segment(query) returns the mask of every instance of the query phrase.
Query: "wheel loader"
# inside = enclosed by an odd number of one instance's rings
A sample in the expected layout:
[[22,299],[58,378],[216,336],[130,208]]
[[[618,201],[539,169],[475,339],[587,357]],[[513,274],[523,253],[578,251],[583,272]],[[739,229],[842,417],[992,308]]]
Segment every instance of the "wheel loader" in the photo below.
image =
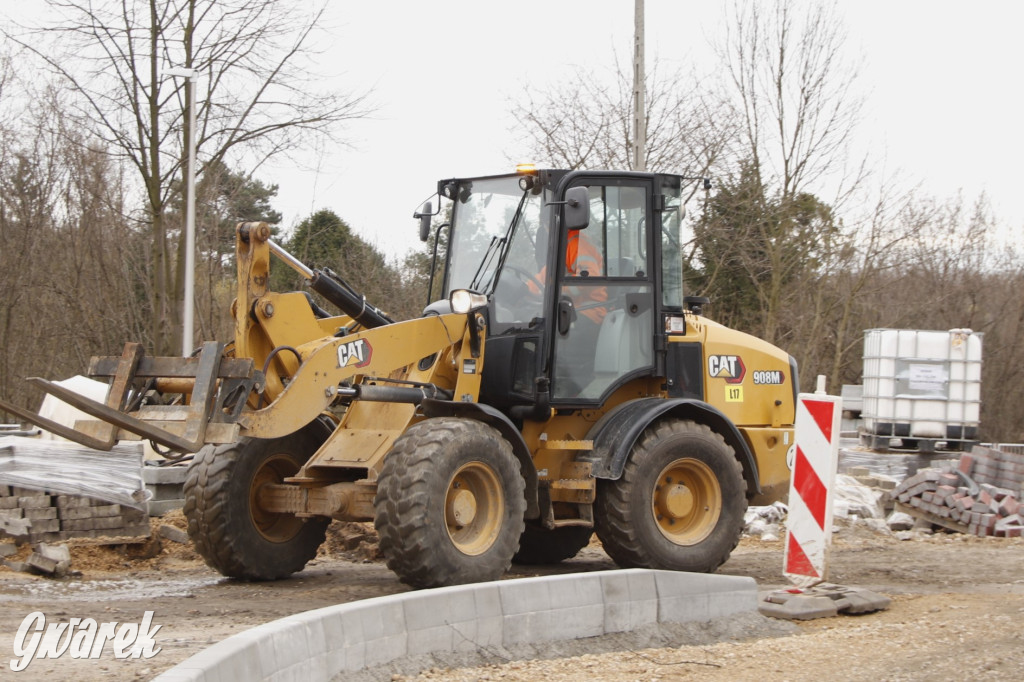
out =
[[[681,224],[684,178],[663,174],[525,169],[500,176],[444,179],[437,184],[438,208],[427,202],[418,213],[421,240],[434,242],[431,289],[442,293],[419,318],[396,322],[329,270],[308,268],[272,241],[267,223],[243,223],[236,226],[237,280],[233,343],[207,342],[189,358],[150,357],[130,342],[119,357],[93,357],[88,374],[111,383],[106,402],[92,401],[39,378],[28,381],[93,416],[66,428],[4,402],[1,408],[92,448],[108,449],[120,439],[144,439],[176,453],[194,453],[184,487],[189,536],[208,564],[226,576],[251,580],[279,579],[301,570],[317,552],[331,519],[374,522],[387,564],[405,584],[422,588],[498,579],[513,563],[544,564],[572,558],[596,536],[618,565],[710,573],[724,563],[738,542],[748,502],[776,500],[788,487],[787,453],[792,447],[798,369],[792,357],[766,342],[716,323],[701,314],[707,299],[683,296]],[[275,292],[267,289],[272,256],[303,275],[313,292]]]

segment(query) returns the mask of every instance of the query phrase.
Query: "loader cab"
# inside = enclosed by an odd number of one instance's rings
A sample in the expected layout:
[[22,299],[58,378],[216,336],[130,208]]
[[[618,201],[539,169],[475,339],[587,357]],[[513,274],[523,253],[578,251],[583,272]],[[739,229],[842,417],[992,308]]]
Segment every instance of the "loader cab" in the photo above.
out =
[[[441,181],[438,192],[453,199],[444,293],[465,288],[488,295],[488,329],[481,401],[523,416],[535,406],[575,408],[601,405],[613,391],[634,378],[662,373],[664,360],[655,350],[664,347],[664,314],[682,312],[680,238],[680,177],[643,173],[576,172],[547,170],[494,177]],[[586,216],[581,224],[578,202],[585,201]]]

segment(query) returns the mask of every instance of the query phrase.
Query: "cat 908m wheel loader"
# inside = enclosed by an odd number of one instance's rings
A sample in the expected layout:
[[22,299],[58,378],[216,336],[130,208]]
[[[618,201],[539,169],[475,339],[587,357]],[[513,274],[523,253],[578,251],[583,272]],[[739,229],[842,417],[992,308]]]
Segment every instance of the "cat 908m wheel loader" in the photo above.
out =
[[[185,487],[189,534],[203,558],[224,575],[253,580],[276,579],[300,570],[316,553],[331,519],[374,521],[388,566],[410,586],[429,587],[496,579],[514,562],[549,563],[573,557],[596,533],[608,554],[621,566],[712,572],[726,560],[738,541],[748,500],[770,500],[786,488],[798,381],[795,361],[777,348],[701,316],[704,299],[683,297],[680,231],[682,178],[666,174],[529,170],[507,175],[439,181],[438,198],[450,204],[450,223],[436,228],[434,284],[446,293],[417,319],[395,323],[330,272],[308,269],[271,241],[266,223],[242,223],[237,228],[238,287],[233,344],[207,343],[191,359],[148,357],[133,343],[118,357],[93,358],[89,373],[112,383],[104,405],[37,378],[35,384],[96,418],[67,429],[3,403],[3,408],[93,448],[109,448],[118,438],[146,439],[177,452],[194,452]],[[267,289],[272,252],[307,278],[311,287],[344,312],[330,317],[304,292],[276,293]],[[419,216],[423,240],[431,235],[429,203]]]

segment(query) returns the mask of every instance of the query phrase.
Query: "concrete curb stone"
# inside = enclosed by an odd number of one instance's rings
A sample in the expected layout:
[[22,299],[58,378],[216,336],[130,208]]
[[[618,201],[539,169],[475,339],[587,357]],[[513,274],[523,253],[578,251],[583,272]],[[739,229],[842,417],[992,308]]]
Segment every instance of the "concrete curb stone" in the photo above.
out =
[[628,631],[650,624],[700,622],[759,610],[757,584],[752,578],[634,569],[528,578],[401,593],[306,612],[268,623],[231,637],[204,650],[156,678],[159,682],[213,682],[221,680],[330,680],[333,676],[387,663],[404,657],[441,651],[468,651],[558,639],[570,640]]

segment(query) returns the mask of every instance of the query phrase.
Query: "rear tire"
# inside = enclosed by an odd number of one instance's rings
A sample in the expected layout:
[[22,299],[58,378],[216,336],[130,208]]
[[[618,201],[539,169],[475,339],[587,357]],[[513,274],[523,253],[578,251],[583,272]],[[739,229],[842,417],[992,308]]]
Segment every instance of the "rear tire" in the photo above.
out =
[[324,441],[323,429],[312,425],[301,431],[279,439],[242,439],[236,443],[205,447],[196,454],[189,468],[184,486],[185,501],[184,513],[188,521],[188,533],[197,551],[210,566],[225,576],[247,580],[276,580],[302,570],[323,542],[330,519],[325,517],[302,519],[293,515],[268,512],[259,507],[258,491],[263,485],[283,482],[284,478],[295,474]]
[[418,589],[495,580],[509,568],[524,526],[525,488],[518,462],[509,444],[493,427],[471,420],[445,417],[425,420],[411,427],[396,441],[384,460],[374,501],[376,527],[388,566],[403,582]]
[[741,465],[721,436],[702,424],[680,420],[662,420],[648,427],[635,446],[619,480],[599,480],[595,519],[597,533],[610,557],[620,566],[711,573],[727,560],[740,538],[747,503]]
[[550,530],[528,522],[519,540],[519,549],[513,558],[513,563],[529,565],[543,565],[554,564],[575,557],[581,549],[587,546],[594,531],[592,527],[576,526],[567,526],[555,528]]

